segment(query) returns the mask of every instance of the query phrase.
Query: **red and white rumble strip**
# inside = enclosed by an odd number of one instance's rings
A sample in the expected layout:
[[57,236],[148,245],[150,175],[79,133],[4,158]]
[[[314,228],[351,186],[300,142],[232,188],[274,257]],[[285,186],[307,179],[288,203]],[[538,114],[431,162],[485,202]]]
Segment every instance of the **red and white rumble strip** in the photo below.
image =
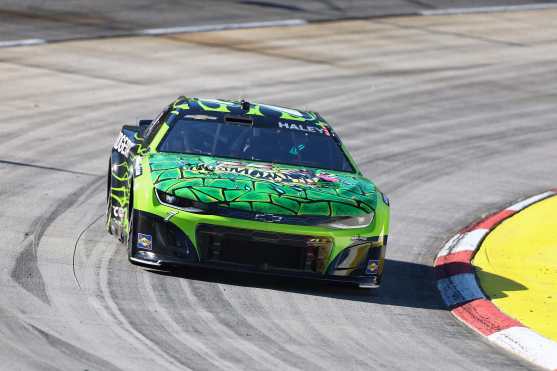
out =
[[557,371],[557,343],[542,336],[501,312],[482,291],[477,281],[471,261],[486,235],[502,221],[529,206],[546,198],[557,194],[557,189],[528,198],[492,215],[491,215],[463,230],[447,242],[436,258],[434,268],[437,281],[437,286],[446,304],[457,318],[495,344],[544,368]]

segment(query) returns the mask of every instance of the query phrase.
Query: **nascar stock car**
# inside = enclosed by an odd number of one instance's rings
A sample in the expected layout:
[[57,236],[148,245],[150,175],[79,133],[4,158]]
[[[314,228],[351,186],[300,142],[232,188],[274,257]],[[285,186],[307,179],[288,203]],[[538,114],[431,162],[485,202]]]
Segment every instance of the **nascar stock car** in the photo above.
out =
[[361,172],[329,124],[317,113],[247,102],[179,97],[154,120],[140,120],[136,126],[123,126],[111,152],[107,183],[107,230],[127,246],[129,260],[135,264],[154,267],[190,265],[346,282],[365,288],[378,287],[382,276],[389,226],[389,200]]

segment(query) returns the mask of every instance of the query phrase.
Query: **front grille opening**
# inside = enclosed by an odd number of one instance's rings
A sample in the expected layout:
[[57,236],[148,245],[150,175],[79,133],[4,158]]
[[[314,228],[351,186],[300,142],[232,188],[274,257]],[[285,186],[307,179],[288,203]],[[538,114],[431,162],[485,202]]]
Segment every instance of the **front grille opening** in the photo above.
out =
[[[300,269],[303,263],[304,258],[302,249],[292,246],[280,246],[272,243],[259,241],[252,241],[224,238],[220,244],[220,248],[217,253],[218,260],[232,263],[249,265],[263,269],[272,267],[290,269]],[[215,258],[214,255],[209,258]]]
[[[203,225],[198,227],[197,234],[197,243],[205,262],[226,263],[240,265],[259,270],[282,269],[315,272],[323,272],[325,259],[330,252],[331,242],[327,239],[293,235],[246,230],[231,228]],[[321,241],[320,245],[315,241]]]

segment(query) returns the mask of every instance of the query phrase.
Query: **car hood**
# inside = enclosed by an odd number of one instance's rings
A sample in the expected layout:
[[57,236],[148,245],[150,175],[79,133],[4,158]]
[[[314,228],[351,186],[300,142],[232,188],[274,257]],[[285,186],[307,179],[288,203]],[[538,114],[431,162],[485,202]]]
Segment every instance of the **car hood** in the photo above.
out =
[[148,157],[152,182],[157,190],[184,198],[250,212],[281,215],[312,216],[359,216],[367,214],[376,208],[377,194],[375,185],[367,179],[355,174],[303,167],[193,155],[156,153]]

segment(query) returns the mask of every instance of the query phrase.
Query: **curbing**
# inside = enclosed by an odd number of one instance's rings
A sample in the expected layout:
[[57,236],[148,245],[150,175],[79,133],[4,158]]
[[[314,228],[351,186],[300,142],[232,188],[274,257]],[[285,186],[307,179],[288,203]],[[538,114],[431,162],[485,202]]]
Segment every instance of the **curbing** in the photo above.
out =
[[538,366],[551,370],[557,370],[557,342],[543,337],[516,320],[511,318],[499,310],[482,291],[477,281],[471,261],[487,234],[501,222],[538,201],[557,195],[556,189],[529,198],[514,204],[503,210],[490,215],[464,229],[448,241],[440,251],[434,263],[434,269],[438,288],[444,301],[455,317],[490,341],[511,352],[528,360]]

